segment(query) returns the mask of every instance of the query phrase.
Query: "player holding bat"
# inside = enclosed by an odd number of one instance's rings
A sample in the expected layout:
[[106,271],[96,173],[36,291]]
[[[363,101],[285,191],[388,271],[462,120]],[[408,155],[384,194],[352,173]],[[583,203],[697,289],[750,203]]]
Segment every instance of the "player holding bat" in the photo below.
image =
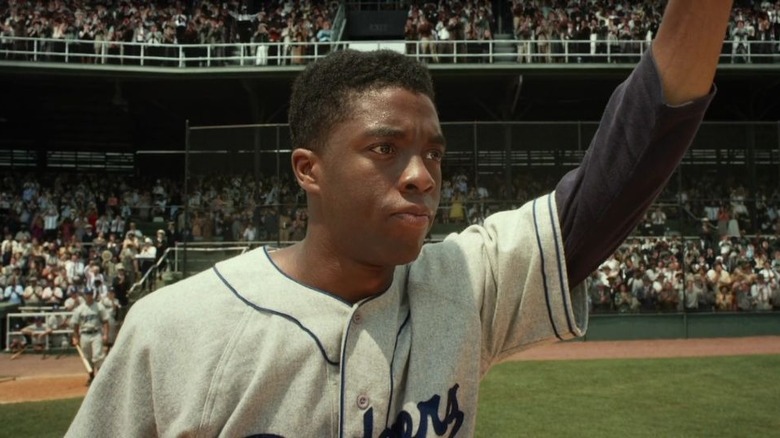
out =
[[104,359],[104,346],[108,340],[109,320],[109,315],[104,306],[95,299],[96,291],[87,289],[84,294],[84,301],[75,309],[71,319],[71,324],[73,331],[73,344],[77,349],[90,375],[88,385],[92,382]]

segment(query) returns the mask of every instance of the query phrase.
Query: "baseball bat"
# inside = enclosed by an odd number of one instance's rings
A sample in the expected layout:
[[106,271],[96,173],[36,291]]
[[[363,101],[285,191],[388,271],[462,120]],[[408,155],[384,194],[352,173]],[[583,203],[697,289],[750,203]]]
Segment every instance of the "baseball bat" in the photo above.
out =
[[85,356],[82,349],[81,348],[79,344],[75,345],[75,346],[85,368],[88,374],[92,374],[93,373],[93,369],[91,365]]
[[10,359],[13,360],[14,360],[18,357],[25,352],[26,348],[25,346],[18,351],[13,354]]

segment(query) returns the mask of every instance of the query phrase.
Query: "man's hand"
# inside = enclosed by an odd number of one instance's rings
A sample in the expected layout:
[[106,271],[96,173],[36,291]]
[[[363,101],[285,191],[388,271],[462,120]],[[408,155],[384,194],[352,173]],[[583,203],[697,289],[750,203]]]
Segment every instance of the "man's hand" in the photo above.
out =
[[78,335],[74,335],[72,338],[72,345],[75,346],[79,345],[80,343],[80,338]]

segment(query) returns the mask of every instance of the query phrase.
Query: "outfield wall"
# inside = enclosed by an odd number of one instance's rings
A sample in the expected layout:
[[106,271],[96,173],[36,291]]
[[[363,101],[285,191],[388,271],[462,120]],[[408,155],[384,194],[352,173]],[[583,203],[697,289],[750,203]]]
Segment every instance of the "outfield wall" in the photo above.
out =
[[754,313],[676,313],[654,314],[598,314],[590,316],[588,331],[585,340],[618,340],[665,339],[762,336],[769,335],[780,335],[780,312],[756,312]]

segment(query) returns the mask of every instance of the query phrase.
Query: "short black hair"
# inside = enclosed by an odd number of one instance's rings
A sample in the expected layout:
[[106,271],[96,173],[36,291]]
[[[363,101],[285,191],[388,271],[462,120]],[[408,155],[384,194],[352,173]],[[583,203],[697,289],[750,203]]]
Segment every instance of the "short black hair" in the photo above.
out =
[[357,93],[389,87],[397,87],[425,95],[434,101],[434,90],[430,74],[425,66],[413,58],[388,50],[361,52],[353,50],[339,50],[308,66],[296,79],[293,86],[289,112],[289,121],[292,148],[318,149],[324,144],[332,127],[350,116],[350,99]]

